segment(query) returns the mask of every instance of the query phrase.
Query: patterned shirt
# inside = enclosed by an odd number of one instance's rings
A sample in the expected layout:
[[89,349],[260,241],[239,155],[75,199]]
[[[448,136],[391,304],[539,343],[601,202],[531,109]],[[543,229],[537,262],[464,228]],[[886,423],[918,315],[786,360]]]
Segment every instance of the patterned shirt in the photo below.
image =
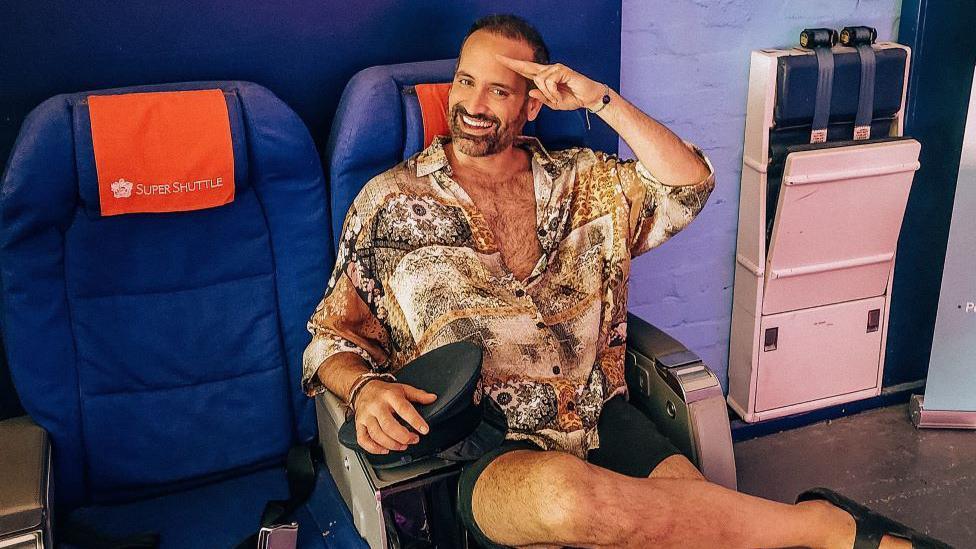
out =
[[355,200],[345,220],[336,265],[323,298],[307,325],[313,337],[304,354],[303,390],[311,396],[324,390],[315,373],[326,358],[343,351],[359,354],[373,370],[394,372],[418,355],[451,342],[470,340],[484,349],[480,395],[492,398],[507,415],[508,439],[529,440],[546,449],[559,449],[584,458],[588,450],[600,446],[596,427],[604,402],[626,391],[624,369],[627,287],[631,258],[661,244],[689,224],[700,211],[714,187],[714,170],[697,146],[687,144],[708,165],[709,175],[697,185],[674,187],[660,182],[638,162],[580,147],[548,153],[535,138],[520,137],[515,144],[531,152],[537,229],[542,254],[528,278],[521,282],[506,267],[490,227],[453,176],[444,148],[449,138],[439,137],[426,149],[369,181]]

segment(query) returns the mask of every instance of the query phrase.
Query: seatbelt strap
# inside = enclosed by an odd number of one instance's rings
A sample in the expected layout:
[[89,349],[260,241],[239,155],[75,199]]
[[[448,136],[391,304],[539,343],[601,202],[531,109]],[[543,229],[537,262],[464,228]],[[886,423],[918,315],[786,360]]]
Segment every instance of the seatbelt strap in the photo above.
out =
[[[284,523],[293,513],[307,501],[315,487],[315,466],[311,447],[307,445],[301,445],[290,448],[286,460],[286,472],[289,491],[289,498],[285,500],[271,500],[266,503],[260,522],[261,528],[273,528]],[[253,549],[257,548],[261,532],[259,531],[249,536],[237,545],[237,549]]]
[[853,134],[853,140],[863,140],[870,139],[871,123],[873,116],[873,102],[876,65],[875,53],[870,45],[858,45],[857,49],[860,59],[861,75],[859,91],[859,99]]
[[830,47],[817,47],[815,51],[818,61],[818,78],[816,94],[816,99],[810,143],[822,143],[827,141],[829,118],[834,62]]
[[816,47],[815,51],[818,62],[818,79],[816,91],[816,97],[810,143],[821,143],[826,142],[828,129],[834,67],[833,55],[830,47]]
[[855,118],[853,140],[865,140],[870,139],[871,129],[871,122],[873,118],[873,106],[876,66],[876,55],[871,45],[876,37],[876,31],[869,27],[845,27],[841,33],[840,38],[842,44],[856,48],[860,63],[860,81],[857,112]]
[[826,143],[828,130],[834,66],[833,54],[831,49],[837,39],[837,33],[832,29],[818,28],[816,29],[804,29],[800,35],[800,44],[802,48],[812,49],[816,55],[818,64],[818,78],[816,90],[816,97],[811,132],[810,143]]

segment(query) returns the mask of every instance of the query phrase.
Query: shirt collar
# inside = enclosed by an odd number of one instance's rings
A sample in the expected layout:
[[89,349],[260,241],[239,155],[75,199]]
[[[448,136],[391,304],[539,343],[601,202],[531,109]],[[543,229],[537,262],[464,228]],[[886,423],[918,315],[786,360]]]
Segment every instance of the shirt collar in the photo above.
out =
[[[448,159],[443,146],[451,140],[449,136],[436,136],[430,145],[419,154],[416,160],[416,173],[418,177],[424,177],[438,171],[443,170],[448,176],[452,175]],[[534,162],[538,164],[549,178],[554,179],[560,175],[562,170],[537,138],[532,136],[517,136],[513,145],[527,149],[532,155]]]

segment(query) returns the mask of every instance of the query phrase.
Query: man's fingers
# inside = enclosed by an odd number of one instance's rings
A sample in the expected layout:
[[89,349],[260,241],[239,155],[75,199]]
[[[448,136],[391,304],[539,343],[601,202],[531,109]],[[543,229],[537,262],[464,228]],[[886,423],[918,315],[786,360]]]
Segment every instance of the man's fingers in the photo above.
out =
[[561,103],[562,99],[560,92],[558,90],[557,84],[555,80],[551,78],[545,78],[544,83],[545,89],[548,95],[552,100],[556,104]]
[[408,385],[402,385],[404,393],[408,400],[424,404],[429,404],[435,401],[437,397],[436,395]]
[[495,54],[496,59],[504,65],[514,71],[526,77],[531,78],[545,68],[545,65],[538,64],[533,62],[515,59],[499,54]]
[[548,107],[553,108],[551,103],[542,92],[537,89],[533,89],[528,92],[528,95],[541,101]]
[[394,409],[399,416],[409,424],[417,431],[422,434],[427,434],[429,430],[428,426],[416,409],[407,401],[399,401],[394,404]]
[[545,100],[550,107],[558,102],[556,100],[551,94],[549,90],[545,79],[539,75],[532,79],[536,86],[536,89],[544,96]]
[[373,454],[385,454],[390,453],[388,449],[384,448],[378,444],[369,436],[367,428],[361,423],[356,422],[357,440],[358,444],[367,452]]
[[405,446],[416,442],[418,437],[401,424],[391,414],[384,417],[379,418],[379,424],[385,433],[398,443]]
[[547,106],[555,109],[564,102],[563,93],[559,90],[558,83],[562,77],[560,72],[566,68],[559,64],[545,65],[523,60],[514,59],[500,54],[495,54],[496,59],[505,66],[527,78],[531,79],[535,84],[541,95],[535,95],[530,90],[529,95],[544,101]]
[[369,436],[378,444],[390,450],[397,450],[397,451],[406,449],[406,445],[398,442],[389,436],[374,417],[369,417],[365,422]]

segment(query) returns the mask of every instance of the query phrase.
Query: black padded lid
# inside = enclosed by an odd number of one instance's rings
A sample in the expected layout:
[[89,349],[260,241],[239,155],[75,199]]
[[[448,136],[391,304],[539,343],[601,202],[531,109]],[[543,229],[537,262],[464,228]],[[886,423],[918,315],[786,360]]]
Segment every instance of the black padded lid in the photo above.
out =
[[[774,127],[810,126],[813,118],[818,77],[818,63],[815,54],[805,55],[786,55],[778,58],[776,100],[774,112]],[[876,72],[872,119],[892,117],[900,108],[904,83],[907,53],[904,49],[896,47],[875,48]],[[855,49],[848,49],[842,52],[835,48],[833,82],[830,106],[830,121],[853,121],[857,111],[860,85],[860,59]]]
[[356,437],[354,418],[350,417],[339,429],[338,438],[344,446],[362,452],[375,465],[399,465],[437,453],[462,440],[475,428],[480,420],[480,408],[474,404],[474,395],[481,372],[483,357],[482,349],[473,343],[462,341],[445,345],[421,355],[400,369],[396,375],[398,381],[437,395],[437,400],[428,405],[417,405],[418,411],[430,427],[430,434],[421,436],[421,443],[408,447],[406,451],[379,455],[366,453],[359,447]]

